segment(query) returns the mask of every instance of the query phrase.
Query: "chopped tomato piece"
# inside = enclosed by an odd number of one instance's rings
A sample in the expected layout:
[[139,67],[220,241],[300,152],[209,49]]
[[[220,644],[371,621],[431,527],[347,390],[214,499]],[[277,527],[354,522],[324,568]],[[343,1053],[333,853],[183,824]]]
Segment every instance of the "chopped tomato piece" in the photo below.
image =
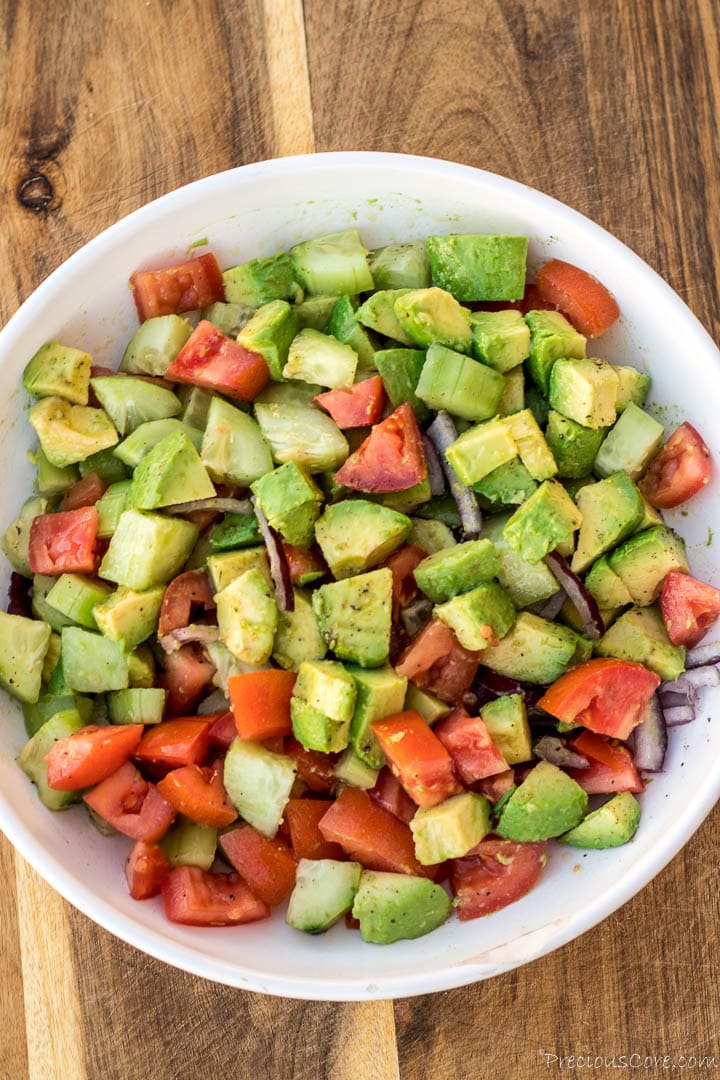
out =
[[506,771],[486,778],[473,785],[473,790],[485,795],[494,805],[515,783],[515,770],[509,767]]
[[417,811],[417,805],[408,794],[389,768],[385,765],[379,772],[375,785],[369,792],[370,798],[380,806],[408,825]]
[[179,383],[187,383],[214,390],[234,399],[251,402],[267,384],[270,378],[268,366],[263,357],[246,349],[236,341],[226,336],[209,321],[201,320],[193,333],[166,371],[167,378]]
[[618,659],[608,658],[590,660],[580,664],[562,676],[539,699],[537,706],[566,723],[575,722],[597,733],[609,735],[625,741],[641,719],[647,705],[660,682],[659,677],[641,665]]
[[213,721],[209,731],[209,740],[211,745],[219,747],[220,749],[227,750],[237,735],[237,730],[234,716],[232,710],[218,715],[214,718],[208,715],[208,719]]
[[225,828],[234,822],[238,816],[237,811],[230,801],[224,786],[222,761],[208,767],[201,767],[195,764],[185,765],[168,773],[157,785],[159,791],[179,812],[197,823],[218,828]]
[[372,729],[385,755],[391,770],[414,801],[421,807],[432,807],[462,790],[453,770],[453,760],[445,747],[420,715],[413,709],[372,723]]
[[698,644],[706,632],[716,621],[720,613],[720,590],[689,575],[678,571],[670,571],[664,581],[660,600],[662,615],[668,635],[672,643],[690,648]]
[[361,427],[375,424],[380,420],[385,406],[386,398],[383,381],[380,374],[354,384],[348,389],[331,390],[316,396],[313,400],[328,412],[339,428],[344,429]]
[[220,845],[226,857],[259,899],[271,907],[280,904],[287,898],[294,887],[297,867],[295,859],[286,844],[277,839],[268,839],[250,825],[244,825],[223,834],[220,839]]
[[338,783],[333,768],[336,758],[321,752],[304,748],[295,738],[289,738],[284,748],[284,753],[293,759],[297,767],[297,777],[302,781],[314,792],[323,793],[331,790]]
[[65,738],[57,740],[46,757],[48,785],[55,790],[72,791],[93,786],[112,774],[134,753],[143,733],[143,724],[116,726],[88,726]]
[[536,285],[541,296],[558,307],[581,333],[592,338],[598,337],[617,321],[621,313],[615,300],[605,286],[587,272],[569,263],[554,258],[541,267],[536,273]]
[[427,470],[419,427],[411,405],[405,402],[386,419],[373,427],[367,438],[335,474],[336,482],[352,489],[370,492],[393,492],[407,490],[426,478]]
[[135,766],[129,760],[114,773],[83,796],[84,802],[116,830],[137,840],[156,842],[167,832],[176,814],[174,807],[165,799],[154,784],[145,780]]
[[272,737],[289,735],[292,730],[290,702],[296,679],[296,672],[276,669],[268,669],[235,675],[228,678],[228,688],[238,733],[241,739],[262,741]]
[[660,509],[674,508],[689,499],[709,483],[712,472],[710,453],[701,436],[693,426],[686,422],[675,430],[653,459],[645,475],[639,482],[640,489],[651,504]]
[[204,307],[225,299],[222,274],[213,253],[207,253],[176,266],[167,267],[157,270],[137,271],[131,275],[130,282],[140,322],[152,317],[186,312]]
[[397,618],[401,609],[411,603],[418,594],[419,590],[413,575],[415,568],[427,557],[427,553],[419,545],[411,544],[398,549],[384,564],[393,572],[393,618]]
[[192,866],[178,866],[171,870],[163,882],[161,889],[165,915],[169,921],[185,925],[204,926],[228,926],[253,922],[269,917],[271,911],[266,904],[255,896],[237,873],[211,873]]
[[293,584],[305,584],[324,576],[329,573],[327,565],[319,550],[315,548],[303,548],[282,542],[282,544]]
[[532,283],[526,283],[524,294],[522,299],[518,301],[491,301],[471,302],[466,305],[475,311],[498,311],[512,309],[520,311],[523,315],[532,310],[557,310],[557,305],[553,302],[546,299],[542,296],[536,284]]
[[490,776],[507,771],[508,765],[504,757],[494,744],[487,728],[481,717],[472,717],[462,708],[456,708],[452,713],[440,720],[433,730],[437,737],[449,753],[459,776],[465,785],[469,785]]
[[158,685],[166,690],[166,714],[171,716],[186,715],[194,710],[215,673],[215,667],[195,644],[188,644],[173,652],[168,654],[163,658],[164,670],[158,678]]
[[162,882],[170,870],[170,863],[163,851],[157,844],[138,839],[133,846],[126,862],[125,871],[131,897],[137,900],[144,900],[160,894]]
[[622,747],[609,741],[605,736],[599,735],[591,731],[586,730],[581,732],[572,742],[572,749],[593,760],[601,763],[616,771],[623,771],[626,766],[627,753]]
[[452,890],[455,896],[459,920],[465,921],[493,913],[522,898],[538,881],[547,859],[545,841],[529,843],[489,838],[482,841],[464,857],[452,861],[450,877]]
[[66,573],[92,574],[96,566],[96,553],[95,549],[99,517],[97,509],[93,506],[36,516],[31,525],[29,539],[29,564],[33,573],[56,576]]
[[344,852],[338,844],[326,841],[320,832],[318,824],[332,804],[332,800],[305,798],[289,798],[285,808],[285,818],[295,859],[330,859],[339,860],[344,858]]
[[165,772],[186,765],[201,765],[207,756],[209,745],[209,731],[212,723],[206,718],[178,718],[172,720],[164,721],[148,728],[139,743],[134,755],[137,761],[154,772]]
[[413,836],[408,826],[373,802],[365,791],[355,788],[345,787],[319,822],[319,830],[326,840],[338,843],[350,857],[369,869],[410,874],[420,876],[427,876],[428,870],[420,865],[415,856]]
[[479,664],[479,653],[468,651],[461,646],[452,630],[438,619],[433,619],[415,636],[396,664],[398,674],[406,676],[419,687],[433,692],[443,700],[457,705],[471,686]]
[[207,573],[203,570],[191,570],[177,576],[168,585],[163,596],[157,631],[160,637],[172,631],[189,625],[195,619],[195,611],[199,608],[198,615],[215,611],[215,602]]
[[96,472],[91,472],[73,485],[64,494],[62,505],[63,512],[90,506],[94,506],[107,490],[107,485]]
[[[582,769],[567,769],[568,774],[589,794],[613,794],[625,791],[640,793],[645,789],[629,751],[624,747],[612,747],[615,757],[612,766],[599,760],[590,760],[590,767]],[[590,757],[588,750],[583,750],[586,754]]]

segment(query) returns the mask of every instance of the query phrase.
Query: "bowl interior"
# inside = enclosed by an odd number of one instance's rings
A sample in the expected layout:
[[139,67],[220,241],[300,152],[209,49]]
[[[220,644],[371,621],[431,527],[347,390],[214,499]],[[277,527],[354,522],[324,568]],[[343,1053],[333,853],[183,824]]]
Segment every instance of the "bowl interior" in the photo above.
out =
[[[624,315],[594,349],[595,354],[649,371],[653,376],[652,408],[669,430],[686,417],[702,431],[714,455],[720,450],[714,415],[720,396],[720,369],[716,347],[683,303],[637,256],[581,215],[522,185],[469,168],[426,159],[380,154],[331,154],[261,163],[205,179],[162,198],[114,226],[73,256],[40,287],[0,334],[0,459],[7,465],[0,500],[0,522],[5,528],[31,489],[32,471],[25,452],[33,445],[19,378],[26,361],[43,342],[56,338],[91,351],[96,363],[116,366],[137,323],[127,279],[134,269],[182,259],[192,245],[205,238],[224,266],[285,248],[301,239],[356,224],[369,247],[437,232],[509,232],[529,235],[531,268],[555,255],[588,268],[615,293]],[[166,923],[158,899],[139,904],[128,897],[122,868],[130,842],[122,837],[101,838],[78,807],[54,816],[43,807],[13,759],[25,741],[21,713],[4,695],[0,703],[0,826],[43,876],[86,914],[128,942],[188,971],[248,989],[299,997],[345,999],[399,996],[452,987],[501,972],[542,955],[592,926],[643,886],[680,848],[720,795],[720,777],[713,765],[720,753],[720,727],[709,722],[720,695],[708,692],[694,724],[672,731],[666,771],[655,778],[642,798],[643,818],[635,842],[615,851],[588,853],[554,847],[543,880],[527,897],[496,915],[462,925],[455,918],[426,938],[381,949],[338,926],[322,937],[307,937],[287,928],[279,911],[270,922],[235,929],[195,930]],[[669,521],[687,540],[691,567],[698,576],[718,584],[712,538],[720,535],[719,487],[716,481]],[[4,559],[0,589],[10,574]]]

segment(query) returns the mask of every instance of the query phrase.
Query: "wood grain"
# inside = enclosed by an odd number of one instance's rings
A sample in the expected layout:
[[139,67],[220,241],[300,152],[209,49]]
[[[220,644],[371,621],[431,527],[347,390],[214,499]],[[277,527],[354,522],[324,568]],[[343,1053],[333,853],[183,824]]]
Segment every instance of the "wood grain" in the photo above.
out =
[[[438,0],[150,0],[62,0],[49,6],[10,0],[0,7],[0,190],[2,194],[0,317],[4,321],[50,270],[105,226],[148,200],[191,179],[247,161],[310,150],[379,149],[446,157],[515,177],[576,206],[631,245],[675,287],[716,336],[720,333],[718,183],[720,92],[719,11],[711,0]],[[720,1063],[717,1022],[720,1015],[717,875],[719,814],[716,810],[678,858],[632,902],[581,939],[528,967],[474,987],[391,1004],[335,1005],[266,998],[216,986],[166,967],[115,940],[52,894],[0,837],[0,1080],[67,1078],[200,1080],[220,1075],[275,1080],[431,1080],[529,1078],[549,1073],[540,1054],[714,1053]]]

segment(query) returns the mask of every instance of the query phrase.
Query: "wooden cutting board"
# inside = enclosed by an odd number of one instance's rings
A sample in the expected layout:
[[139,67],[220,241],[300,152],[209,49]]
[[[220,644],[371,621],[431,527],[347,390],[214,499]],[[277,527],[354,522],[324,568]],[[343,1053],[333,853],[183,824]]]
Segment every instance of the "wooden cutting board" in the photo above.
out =
[[[3,322],[53,268],[101,229],[152,198],[207,173],[271,156],[337,149],[391,150],[449,158],[514,177],[570,203],[626,241],[669,281],[717,338],[720,325],[718,294],[720,114],[719,8],[712,0],[358,0],[206,0],[63,0],[51,5],[9,0],[0,7],[0,172],[4,204],[0,239],[0,316]],[[3,840],[0,846],[0,1080],[267,1078],[271,1080],[355,1080],[536,1077],[560,1070],[559,1056],[622,1056],[719,1057],[718,814],[717,809],[683,851],[637,898],[579,940],[519,971],[465,989],[393,1003],[325,1004],[273,999],[216,986],[149,959],[100,930],[47,887]]]

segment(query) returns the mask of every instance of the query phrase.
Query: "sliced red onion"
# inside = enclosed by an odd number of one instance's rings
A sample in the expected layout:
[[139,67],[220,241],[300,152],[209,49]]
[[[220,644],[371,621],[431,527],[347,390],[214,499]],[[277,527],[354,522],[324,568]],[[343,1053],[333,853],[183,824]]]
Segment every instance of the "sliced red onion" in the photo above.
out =
[[713,665],[704,665],[704,666],[685,671],[676,680],[665,682],[660,686],[663,693],[670,691],[688,693],[703,688],[720,685],[720,668]]
[[468,487],[460,482],[446,458],[445,451],[458,437],[458,433],[450,414],[445,410],[440,410],[432,424],[427,429],[427,435],[436,449],[441,465],[459,512],[464,535],[468,539],[476,539],[482,529],[482,518],[475,493]]
[[681,693],[673,691],[668,691],[660,690],[659,693],[660,702],[663,708],[668,708],[676,706],[684,706],[693,703],[687,693]]
[[197,511],[212,510],[221,513],[227,513],[250,514],[253,509],[250,500],[243,500],[220,496],[211,498],[195,500],[163,507],[164,512],[176,515],[181,515]]
[[528,610],[532,613],[540,617],[549,621],[553,621],[558,616],[567,597],[565,590],[561,588],[549,598],[529,606]]
[[666,714],[657,693],[649,701],[640,724],[633,730],[633,757],[636,767],[643,772],[658,772],[662,770],[668,743],[666,718]]
[[675,706],[664,709],[665,724],[669,727],[677,726],[692,722],[695,718],[695,708],[691,705]]
[[559,738],[545,734],[533,744],[533,751],[536,756],[543,759],[556,766],[582,769],[588,768],[590,763],[585,756],[566,747]]
[[267,549],[269,559],[271,575],[275,586],[277,604],[280,611],[287,612],[294,612],[294,591],[288,561],[279,534],[270,526],[264,513],[253,496],[251,504]]
[[216,689],[199,703],[197,710],[198,715],[210,715],[227,712],[230,708],[230,702],[222,689]]
[[446,489],[446,481],[442,466],[433,442],[427,434],[423,432],[421,433],[432,497],[443,494]]
[[171,653],[176,651],[183,645],[195,642],[203,645],[217,641],[219,636],[219,631],[217,625],[191,624],[190,625],[172,630],[159,638],[160,645],[166,653]]
[[32,617],[32,589],[33,583],[31,579],[13,571],[11,575],[8,590],[8,597],[7,614]]
[[601,617],[597,603],[578,576],[572,570],[564,558],[559,553],[552,551],[546,556],[544,561],[559,583],[578,613],[582,622],[585,635],[593,640],[598,640],[606,630]]
[[687,651],[685,662],[687,669],[692,669],[720,663],[720,642],[715,641],[711,643],[700,645]]
[[518,681],[497,673],[486,667],[479,667],[472,689],[477,693],[480,690],[488,691],[495,697],[518,694],[522,696],[527,706],[533,705],[538,701],[545,691],[543,687]]
[[433,606],[432,602],[423,596],[417,598],[400,611],[400,617],[404,630],[411,638],[423,628],[432,616]]

